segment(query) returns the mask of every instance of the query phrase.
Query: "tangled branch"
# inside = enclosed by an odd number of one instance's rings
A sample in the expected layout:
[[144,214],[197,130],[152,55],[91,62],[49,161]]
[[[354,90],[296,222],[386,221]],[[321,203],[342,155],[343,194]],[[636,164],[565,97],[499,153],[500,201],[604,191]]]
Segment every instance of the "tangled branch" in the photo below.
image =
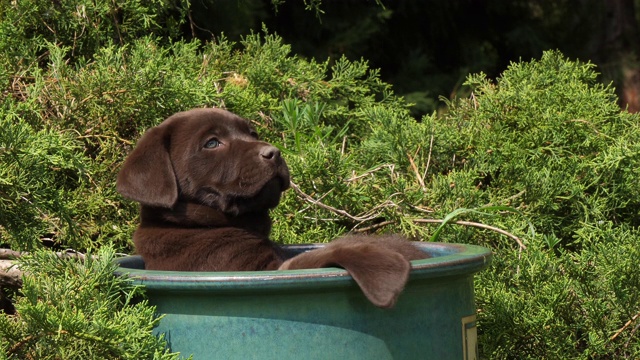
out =
[[[521,250],[527,249],[519,237],[502,229],[492,226],[476,222],[464,221],[459,220],[457,221],[453,221],[450,223],[465,226],[469,226],[493,231],[506,236],[512,239],[517,243]],[[444,222],[444,220],[436,219],[414,219],[413,221],[417,223],[434,223],[439,224]]]
[[[314,205],[324,209],[341,216],[346,217],[354,221],[359,222],[364,222],[375,219],[377,217],[377,213],[372,214],[373,210],[361,216],[356,216],[352,215],[345,211],[331,206],[326,204],[322,203],[319,199],[317,200],[303,192],[299,187],[299,186],[292,182],[290,182],[291,188],[304,200]],[[385,206],[381,205],[373,209],[375,209]]]
[[[390,220],[385,221],[365,227],[359,228],[357,227],[363,223],[377,218],[379,213],[377,210],[391,205],[398,206],[389,200],[373,208],[373,209],[362,216],[355,216],[348,213],[347,211],[335,208],[320,201],[322,199],[315,199],[311,196],[305,193],[294,183],[290,181],[290,186],[300,198],[307,202],[338,215],[345,217],[357,222],[354,232],[360,233],[373,230],[396,223],[396,221]],[[521,251],[527,248],[519,237],[505,230],[492,226],[476,222],[458,220],[448,222],[450,223],[463,226],[469,226],[489,230],[511,238],[517,243]],[[436,219],[413,219],[413,223],[440,224],[446,220]]]

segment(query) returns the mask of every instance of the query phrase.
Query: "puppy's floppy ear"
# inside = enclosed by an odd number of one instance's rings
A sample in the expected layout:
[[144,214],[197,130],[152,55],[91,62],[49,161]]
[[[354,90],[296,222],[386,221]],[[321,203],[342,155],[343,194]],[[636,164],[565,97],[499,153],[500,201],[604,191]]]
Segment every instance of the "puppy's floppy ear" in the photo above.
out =
[[117,191],[126,197],[139,202],[144,205],[155,206],[169,208],[173,206],[177,200],[178,194],[178,186],[168,150],[169,142],[166,136],[166,127],[154,127],[147,131],[138,142],[135,148],[126,159],[118,175],[116,185]]
[[399,253],[377,245],[357,243],[359,244],[343,244],[310,251],[296,256],[281,265],[280,270],[304,269],[337,266],[346,269],[357,283],[365,295],[375,306],[383,308],[390,308],[394,306],[399,295],[403,289],[408,279],[411,266],[410,262]]

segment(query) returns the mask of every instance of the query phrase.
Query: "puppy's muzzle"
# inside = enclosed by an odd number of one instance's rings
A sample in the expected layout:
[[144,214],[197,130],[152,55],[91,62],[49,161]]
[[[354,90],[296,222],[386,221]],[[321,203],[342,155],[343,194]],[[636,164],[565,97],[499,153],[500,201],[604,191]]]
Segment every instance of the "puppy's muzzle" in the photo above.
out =
[[268,161],[282,162],[281,155],[280,151],[279,149],[275,147],[270,145],[266,145],[261,149],[259,153],[263,160]]
[[287,164],[282,157],[279,149],[278,148],[267,143],[266,143],[258,150],[260,160],[271,167],[275,170],[275,178],[279,179],[280,186],[280,190],[283,191],[289,188],[290,176]]

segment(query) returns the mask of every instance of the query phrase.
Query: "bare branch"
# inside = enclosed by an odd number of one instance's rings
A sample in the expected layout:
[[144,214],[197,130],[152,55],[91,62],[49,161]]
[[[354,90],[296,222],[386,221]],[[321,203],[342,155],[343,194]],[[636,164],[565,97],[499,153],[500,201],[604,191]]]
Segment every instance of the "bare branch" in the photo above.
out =
[[414,172],[419,185],[420,185],[421,189],[425,190],[425,184],[414,161],[412,156],[408,153],[407,152],[407,156],[409,160],[411,166]]
[[[373,208],[363,215],[357,216],[352,215],[345,211],[325,204],[304,193],[295,183],[290,182],[290,186],[298,195],[311,204],[358,222],[359,224],[354,227],[353,232],[363,232],[373,230],[395,223],[395,221],[386,221],[363,228],[356,229],[361,223],[372,220],[377,218],[380,213],[376,210],[386,207],[399,206],[390,200],[386,201]],[[493,231],[506,236],[514,240],[518,245],[521,251],[527,249],[519,237],[502,229],[492,226],[476,222],[464,221],[451,221],[450,223],[459,225],[475,227]],[[412,221],[416,223],[432,223],[441,224],[445,220],[435,219],[413,219]],[[516,195],[517,196],[521,195],[522,192]]]
[[640,317],[640,313],[639,313],[635,315],[622,326],[615,334],[610,337],[610,341],[612,341],[614,340],[627,328],[639,317]]
[[29,342],[30,342],[36,338],[36,335],[32,334],[30,335],[29,335],[23,339],[15,343],[11,348],[7,350],[7,354],[11,355],[15,353],[23,346]]
[[523,190],[518,193],[508,198],[504,199],[505,202],[509,202],[514,200],[520,197],[526,193],[526,190]]
[[294,183],[290,182],[291,188],[301,197],[306,201],[312,204],[329,211],[342,216],[346,217],[350,219],[358,222],[362,222],[374,219],[378,215],[368,215],[372,213],[370,212],[362,216],[356,216],[352,215],[345,211],[325,204],[302,192],[300,188]]
[[[499,233],[508,237],[516,241],[520,248],[521,251],[527,248],[522,242],[520,238],[502,229],[492,226],[480,223],[467,221],[453,221],[449,223],[460,225],[476,227],[493,231]],[[435,219],[414,219],[413,221],[417,223],[443,223],[445,220]]]
[[429,150],[426,167],[425,166],[425,170],[422,176],[423,183],[427,175],[430,165],[432,153],[433,143],[434,139],[434,135],[432,133],[430,140]]
[[355,229],[354,228],[353,232],[360,233],[378,229],[387,225],[393,224],[397,222],[392,220],[387,220],[367,227]]
[[352,182],[364,177],[365,177],[381,169],[385,168],[389,168],[389,169],[391,173],[392,181],[395,175],[394,173],[395,165],[395,164],[384,164],[373,168],[373,169],[367,171],[360,175],[354,176],[346,180],[346,182]]
[[431,208],[426,208],[419,206],[409,204],[410,207],[415,210],[420,212],[427,213],[432,213],[436,211]]
[[[506,236],[516,241],[521,251],[527,248],[522,242],[520,238],[502,229],[488,225],[480,223],[467,221],[453,221],[452,224],[475,227],[493,231]],[[360,233],[378,229],[382,227],[396,223],[396,221],[388,220],[366,227],[352,230],[355,232]],[[444,220],[436,219],[413,219],[413,222],[418,223],[430,223],[439,224],[445,221]]]

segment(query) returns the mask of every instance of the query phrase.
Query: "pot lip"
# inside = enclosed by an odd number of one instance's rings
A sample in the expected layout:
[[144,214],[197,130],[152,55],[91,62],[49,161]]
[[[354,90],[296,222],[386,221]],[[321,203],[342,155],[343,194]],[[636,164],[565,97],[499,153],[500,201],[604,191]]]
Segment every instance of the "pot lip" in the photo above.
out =
[[[346,270],[339,268],[328,268],[293,270],[217,272],[196,272],[147,270],[131,267],[143,261],[139,255],[130,255],[115,260],[119,266],[115,273],[117,275],[130,277],[136,283],[145,285],[148,289],[156,289],[192,290],[214,285],[218,290],[251,287],[252,289],[282,287],[301,286],[335,285],[339,283],[353,283],[354,281]],[[431,254],[431,258],[412,261],[412,269],[410,275],[410,280],[466,275],[471,275],[487,267],[491,263],[492,253],[488,248],[476,245],[430,242],[416,242],[416,246]],[[285,250],[296,252],[310,250],[325,244],[305,244],[303,245],[282,245]]]

